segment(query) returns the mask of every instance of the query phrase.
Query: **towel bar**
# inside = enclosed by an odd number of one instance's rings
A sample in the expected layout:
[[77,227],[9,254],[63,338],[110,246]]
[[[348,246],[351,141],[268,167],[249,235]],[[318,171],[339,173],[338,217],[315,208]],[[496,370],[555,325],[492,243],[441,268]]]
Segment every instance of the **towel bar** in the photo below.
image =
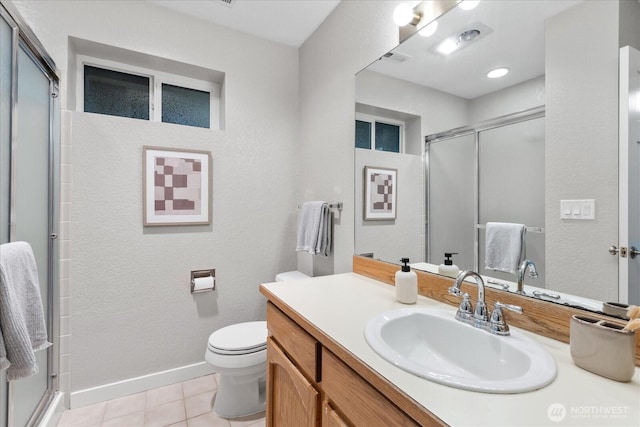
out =
[[[527,227],[529,226],[525,227],[527,232],[540,233],[544,233],[545,229],[541,227]],[[476,224],[476,228],[479,229],[485,229],[486,227],[486,225],[482,224]]]
[[[343,206],[343,203],[341,202],[335,202],[333,203],[329,203],[329,208],[331,209],[335,209],[342,210]],[[300,209],[302,208],[302,204],[298,204],[298,209]]]

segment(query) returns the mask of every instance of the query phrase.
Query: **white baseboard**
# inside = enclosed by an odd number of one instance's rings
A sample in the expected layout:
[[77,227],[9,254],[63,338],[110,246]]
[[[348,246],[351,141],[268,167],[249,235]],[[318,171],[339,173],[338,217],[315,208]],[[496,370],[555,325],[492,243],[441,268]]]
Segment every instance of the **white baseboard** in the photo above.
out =
[[78,391],[70,393],[70,405],[71,409],[89,405],[141,392],[155,388],[180,382],[206,375],[214,373],[212,366],[204,361],[196,364],[190,365],[121,381]]

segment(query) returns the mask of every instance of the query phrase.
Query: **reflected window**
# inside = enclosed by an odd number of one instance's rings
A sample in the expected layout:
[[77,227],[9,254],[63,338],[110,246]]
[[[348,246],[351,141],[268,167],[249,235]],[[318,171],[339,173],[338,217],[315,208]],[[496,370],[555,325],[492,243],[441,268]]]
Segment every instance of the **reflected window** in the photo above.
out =
[[372,141],[371,132],[371,123],[366,121],[356,120],[356,137],[355,146],[356,148],[371,149],[371,139]]
[[403,153],[403,137],[405,124],[401,121],[374,116],[366,114],[356,113],[355,128],[355,147],[358,148],[397,153]]
[[385,151],[399,153],[400,151],[400,126],[381,122],[375,122],[375,149],[379,151]]

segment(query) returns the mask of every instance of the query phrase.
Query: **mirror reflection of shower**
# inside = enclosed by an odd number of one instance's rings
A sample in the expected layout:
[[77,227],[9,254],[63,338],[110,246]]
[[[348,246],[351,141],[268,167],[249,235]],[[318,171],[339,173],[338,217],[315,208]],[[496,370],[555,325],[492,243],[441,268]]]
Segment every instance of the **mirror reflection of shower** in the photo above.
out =
[[487,121],[463,128],[459,128],[426,137],[426,200],[427,206],[426,261],[435,264],[442,264],[444,252],[458,252],[456,263],[460,269],[477,271],[482,274],[509,281],[516,281],[513,275],[485,269],[484,255],[485,249],[485,223],[490,222],[522,223],[527,226],[525,250],[526,258],[534,261],[539,275],[534,281],[527,276],[524,283],[544,288],[545,257],[544,166],[544,109],[538,108],[532,110]]

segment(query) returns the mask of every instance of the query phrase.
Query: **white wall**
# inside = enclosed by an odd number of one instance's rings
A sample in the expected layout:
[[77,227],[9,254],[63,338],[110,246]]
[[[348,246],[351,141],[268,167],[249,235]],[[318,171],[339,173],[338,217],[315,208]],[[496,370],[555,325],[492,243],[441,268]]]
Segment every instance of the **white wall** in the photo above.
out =
[[[401,257],[409,257],[412,262],[425,261],[426,232],[425,227],[426,220],[424,176],[424,167],[421,156],[424,150],[424,136],[468,124],[468,102],[464,99],[432,89],[363,69],[356,77],[356,102],[388,110],[397,111],[419,117],[420,127],[417,144],[420,155],[400,155],[370,152],[360,149],[356,150],[355,185],[356,192],[355,207],[355,253],[373,252],[375,258],[397,263]],[[393,221],[364,221],[362,217],[362,171],[365,165],[394,168],[398,170],[398,204],[397,219]]]
[[[606,301],[617,301],[617,259],[607,253],[607,248],[617,242],[618,190],[618,32],[609,29],[618,27],[618,2],[586,1],[548,20],[546,27],[546,143],[545,151],[546,247],[547,284],[550,289]],[[560,220],[560,199],[596,199],[596,219],[592,221],[578,221]],[[598,268],[584,268],[585,259],[597,263]],[[602,21],[602,26],[592,26],[585,23]]]
[[[258,292],[259,283],[272,281],[277,272],[295,269],[296,206],[298,143],[298,50],[249,36],[141,2],[91,1],[18,2],[22,14],[56,62],[66,83],[68,35],[226,72],[226,131],[215,131],[77,112],[63,111],[63,147],[71,161],[63,185],[70,193],[62,226],[68,239],[63,288],[72,307],[63,321],[65,335],[61,351],[66,364],[62,372],[66,386],[75,391],[202,362],[208,335],[216,329],[240,321],[265,318],[264,298]],[[213,158],[213,220],[211,226],[142,227],[142,145],[211,150]],[[189,270],[215,267],[217,275],[217,292],[192,296],[189,292]]]
[[354,246],[354,215],[359,214],[354,204],[354,120],[355,74],[372,61],[397,45],[398,41],[398,30],[392,19],[393,10],[400,1],[369,1],[343,0],[333,12],[299,50],[300,101],[300,179],[299,200],[327,200],[344,202],[344,209],[334,224],[334,253],[327,259],[316,258],[311,260],[306,256],[299,257],[299,266],[304,269],[313,268],[317,274],[327,274],[351,271]]
[[422,143],[425,136],[470,124],[470,118],[468,112],[469,102],[465,99],[430,88],[367,70],[358,73],[356,80],[356,102],[415,115],[422,118]]
[[535,78],[474,99],[469,102],[469,112],[470,120],[469,124],[473,124],[536,107],[544,106],[545,102],[545,76],[540,76]]
[[[393,153],[363,149],[357,149],[355,165],[355,232],[357,237],[355,243],[355,253],[359,254],[374,252],[374,258],[392,262],[399,263],[400,257],[408,257],[413,262],[424,261],[425,248],[424,229],[424,180],[422,157],[417,155]],[[365,166],[390,168],[397,170],[397,207],[395,220],[378,220],[372,221],[363,219],[363,172]]]

